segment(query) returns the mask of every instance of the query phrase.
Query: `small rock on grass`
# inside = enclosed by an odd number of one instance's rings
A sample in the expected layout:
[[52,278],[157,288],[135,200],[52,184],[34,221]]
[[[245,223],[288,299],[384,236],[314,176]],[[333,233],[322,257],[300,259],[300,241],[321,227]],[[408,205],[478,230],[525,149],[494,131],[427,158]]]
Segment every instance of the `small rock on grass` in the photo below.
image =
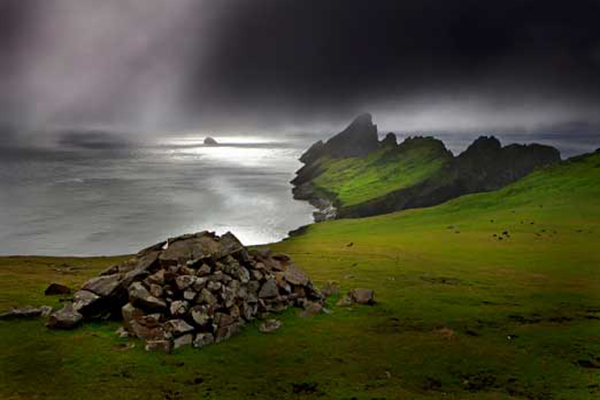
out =
[[341,299],[337,302],[337,306],[343,307],[347,306],[351,306],[353,304],[371,305],[375,303],[374,296],[374,290],[370,289],[360,288],[349,290],[348,294]]
[[162,351],[166,353],[166,354],[170,354],[171,353],[173,349],[173,345],[171,341],[169,340],[163,339],[159,339],[161,340],[151,340],[146,342],[145,350],[148,351]]
[[64,285],[56,283],[52,283],[45,289],[44,293],[46,296],[55,295],[67,295],[71,293],[71,289],[68,287]]
[[330,296],[339,294],[340,289],[338,283],[334,281],[329,281],[331,282],[328,282],[322,287],[321,292],[325,297],[330,297]]
[[298,316],[302,318],[308,318],[313,317],[323,311],[323,307],[320,303],[312,302],[308,302],[305,307],[305,309],[301,312],[300,312]]
[[260,332],[263,333],[271,333],[277,330],[282,326],[282,322],[280,320],[274,319],[269,319],[261,324],[259,328]]

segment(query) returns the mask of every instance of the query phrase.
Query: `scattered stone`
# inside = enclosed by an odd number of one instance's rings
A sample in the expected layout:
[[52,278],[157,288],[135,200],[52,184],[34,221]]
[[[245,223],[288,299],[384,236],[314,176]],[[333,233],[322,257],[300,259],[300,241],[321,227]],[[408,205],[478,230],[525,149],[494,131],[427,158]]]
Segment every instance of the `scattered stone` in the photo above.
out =
[[78,312],[74,309],[73,305],[69,304],[60,310],[55,312],[51,314],[47,323],[46,326],[53,329],[72,329],[77,327],[83,320],[83,315]]
[[326,297],[329,297],[333,295],[338,295],[340,291],[338,283],[334,281],[329,281],[331,282],[327,282],[321,289],[321,293]]
[[171,341],[169,340],[164,339],[160,339],[158,340],[150,340],[146,342],[145,350],[148,351],[162,351],[166,353],[166,354],[170,354],[171,353],[173,349],[173,345]]
[[353,302],[360,304],[374,304],[374,292],[372,289],[356,288],[358,289],[353,289],[349,292],[349,296],[352,298]]
[[277,330],[282,326],[282,322],[280,320],[274,319],[269,319],[261,324],[258,330],[262,333],[271,333]]
[[52,312],[52,308],[48,306],[44,306],[37,308],[30,306],[26,306],[21,308],[13,308],[12,310],[0,314],[0,320],[23,319],[30,318],[34,318],[42,316],[47,316]]
[[129,334],[127,330],[124,326],[117,328],[116,332],[115,332],[120,339],[127,339],[129,338]]
[[56,283],[52,283],[45,289],[44,293],[46,296],[55,295],[67,295],[71,293],[71,289],[68,287],[64,285]]
[[349,295],[347,295],[343,297],[335,304],[340,307],[345,307],[350,306],[353,304],[353,300],[351,296]]
[[298,316],[302,318],[306,318],[313,317],[324,310],[323,305],[317,302],[310,302],[305,305],[305,309],[301,312],[300,312]]

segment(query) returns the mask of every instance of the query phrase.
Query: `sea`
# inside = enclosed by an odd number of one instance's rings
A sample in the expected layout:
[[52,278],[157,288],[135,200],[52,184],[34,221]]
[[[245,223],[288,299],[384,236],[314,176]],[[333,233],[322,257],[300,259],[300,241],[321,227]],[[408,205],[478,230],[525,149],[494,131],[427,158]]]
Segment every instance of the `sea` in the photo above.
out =
[[[301,165],[297,158],[311,143],[330,134],[310,135],[259,135],[237,134],[215,136],[220,146],[204,146],[205,135],[190,133],[179,135],[157,135],[126,142],[109,135],[81,132],[71,132],[52,143],[40,145],[35,141],[18,144],[0,143],[0,255],[91,256],[129,254],[169,237],[206,230],[221,234],[231,230],[245,245],[266,244],[286,238],[289,231],[312,222],[313,206],[292,198],[290,179]],[[600,148],[600,137],[596,135],[568,136],[529,135],[498,135],[504,144],[537,142],[557,146],[565,158]],[[438,134],[455,154],[465,149],[477,135]]]

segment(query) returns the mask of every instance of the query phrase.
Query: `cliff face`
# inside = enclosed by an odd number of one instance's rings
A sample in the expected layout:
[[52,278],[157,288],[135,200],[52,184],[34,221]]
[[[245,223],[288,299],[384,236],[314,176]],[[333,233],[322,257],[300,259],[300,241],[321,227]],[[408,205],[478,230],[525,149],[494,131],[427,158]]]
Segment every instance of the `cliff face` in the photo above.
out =
[[326,142],[318,141],[299,158],[305,165],[296,173],[293,192],[296,199],[307,200],[320,210],[315,213],[315,221],[345,217],[359,217],[382,214],[410,208],[433,206],[464,194],[494,190],[516,181],[539,167],[560,161],[560,154],[555,148],[536,144],[526,145],[513,144],[505,147],[495,137],[479,137],[460,156],[454,157],[440,140],[429,137],[408,138],[398,145],[394,133],[389,133],[382,142],[378,142],[377,128],[369,114],[364,114],[355,119],[346,129]]
[[536,144],[524,145],[512,144],[503,148],[496,137],[480,137],[456,158],[456,162],[461,183],[467,192],[473,192],[494,190],[513,182],[533,171],[536,167],[560,161],[560,153],[553,147]]

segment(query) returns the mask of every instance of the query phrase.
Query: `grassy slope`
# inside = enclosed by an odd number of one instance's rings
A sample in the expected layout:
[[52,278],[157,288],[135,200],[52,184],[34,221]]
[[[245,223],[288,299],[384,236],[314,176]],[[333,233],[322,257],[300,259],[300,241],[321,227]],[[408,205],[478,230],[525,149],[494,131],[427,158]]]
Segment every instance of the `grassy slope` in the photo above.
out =
[[357,204],[380,197],[391,192],[415,185],[437,173],[448,160],[446,157],[441,157],[439,151],[430,146],[422,145],[403,152],[394,151],[389,149],[382,149],[373,153],[366,157],[353,157],[338,159],[327,159],[322,162],[325,172],[317,177],[313,182],[317,188],[321,188],[335,195],[342,205],[348,206]]
[[[0,322],[0,335],[3,345],[0,354],[0,398],[56,398],[69,397],[169,399],[188,398],[314,398],[306,393],[294,393],[294,383],[314,387],[323,398],[346,399],[400,398],[421,399],[600,399],[600,369],[584,368],[600,363],[600,252],[595,250],[600,237],[600,154],[581,162],[552,167],[499,191],[462,197],[440,206],[363,219],[340,220],[310,226],[306,235],[271,246],[291,254],[319,283],[335,278],[345,288],[364,286],[375,288],[379,303],[373,307],[333,308],[333,314],[309,319],[294,318],[294,310],[283,316],[284,328],[271,336],[259,334],[254,326],[230,341],[201,350],[186,349],[169,356],[145,353],[138,341],[136,348],[123,351],[113,333],[118,325],[113,323],[90,325],[73,332],[51,332],[44,329],[40,321]],[[1,259],[0,268],[0,305],[39,303],[42,284],[48,277],[48,263],[60,263],[64,260],[40,258]],[[87,265],[73,281],[81,281],[97,272],[107,260],[68,260],[68,265]],[[507,230],[511,238],[500,241],[493,237]]]

